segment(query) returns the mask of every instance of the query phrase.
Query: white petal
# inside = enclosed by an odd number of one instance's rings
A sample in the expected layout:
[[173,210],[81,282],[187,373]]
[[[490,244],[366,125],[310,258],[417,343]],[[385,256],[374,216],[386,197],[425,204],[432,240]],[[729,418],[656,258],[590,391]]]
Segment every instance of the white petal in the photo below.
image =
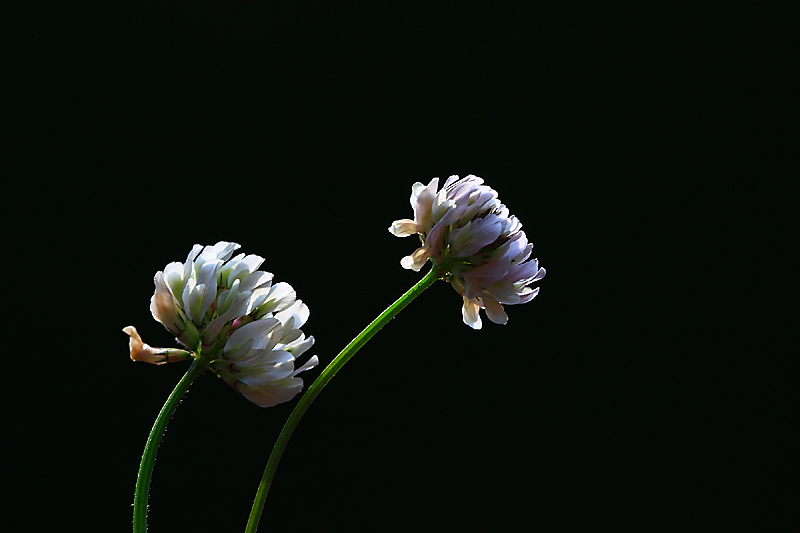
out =
[[203,249],[204,247],[203,246],[199,244],[195,244],[190,252],[187,257],[187,259],[184,265],[187,264],[192,263],[199,254]]
[[288,308],[275,314],[274,317],[281,321],[286,326],[289,318],[294,317],[294,321],[291,327],[300,328],[308,319],[310,314],[307,305],[302,302],[302,300],[297,300]]
[[303,365],[299,368],[293,372],[292,377],[300,373],[308,370],[318,365],[319,361],[317,356],[314,355]]
[[303,382],[301,378],[290,378],[281,382],[280,386],[273,386],[267,385],[259,387],[249,387],[240,383],[235,383],[234,388],[250,401],[261,407],[271,407],[291,400],[302,390]]
[[226,281],[226,285],[230,286],[235,279],[243,279],[252,273],[255,273],[264,260],[262,257],[255,255],[244,256],[244,253],[232,259],[220,269],[220,275],[222,279]]
[[159,271],[154,277],[155,291],[151,299],[150,309],[153,317],[162,324],[175,335],[179,335],[181,322],[173,295],[165,281],[163,272]]
[[165,282],[176,299],[180,299],[183,292],[184,278],[184,265],[177,262],[172,262],[165,267],[163,276]]
[[196,290],[196,280],[192,277],[187,279],[184,285],[182,297],[181,299],[183,308],[189,320],[195,322],[195,317],[199,312],[201,300],[200,302],[201,293]]
[[423,267],[432,253],[432,249],[422,246],[409,256],[404,257],[401,261],[402,268],[418,271]]
[[258,288],[267,287],[273,278],[273,274],[268,272],[260,271],[255,271],[242,278],[240,290],[247,290],[252,291]]
[[420,232],[415,221],[407,219],[401,219],[393,222],[391,226],[388,228],[389,232],[398,237],[407,237]]
[[219,333],[224,325],[231,321],[243,316],[247,313],[251,296],[250,292],[247,291],[236,294],[234,302],[230,306],[223,314],[216,317],[203,329],[203,339],[206,344],[211,344]]
[[194,317],[201,321],[206,313],[217,297],[217,271],[222,264],[222,260],[214,259],[207,262],[200,267],[197,277],[198,284],[197,288],[203,287],[201,295],[201,303],[199,311],[199,317]]
[[306,338],[302,335],[297,339],[291,343],[288,344],[283,348],[289,351],[297,358],[304,354],[310,347],[314,345],[315,340],[313,336]]
[[464,297],[463,298],[462,316],[464,323],[475,329],[481,329],[482,323],[479,313],[480,308],[477,303]]
[[240,248],[240,244],[224,241],[220,241],[214,245],[210,245],[203,248],[202,253],[194,260],[197,268],[201,267],[206,261],[215,260],[227,261],[236,249]]
[[292,286],[285,282],[281,282],[271,287],[270,295],[267,299],[268,304],[266,305],[270,308],[270,312],[279,312],[293,304],[296,299],[296,293]]
[[226,352],[232,351],[245,343],[248,339],[252,341],[254,347],[258,349],[271,349],[277,342],[282,334],[282,324],[277,320],[273,318],[265,318],[263,319],[254,321],[239,328],[232,334],[226,343],[224,350]]

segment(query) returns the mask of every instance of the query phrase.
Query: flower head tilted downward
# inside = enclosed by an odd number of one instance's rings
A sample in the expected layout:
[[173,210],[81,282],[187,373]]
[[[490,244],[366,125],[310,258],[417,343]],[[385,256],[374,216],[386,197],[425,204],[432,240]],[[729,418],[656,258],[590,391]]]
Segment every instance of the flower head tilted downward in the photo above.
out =
[[444,277],[463,298],[462,316],[465,323],[475,329],[480,329],[482,325],[479,310],[484,309],[491,322],[506,325],[508,318],[502,305],[526,304],[538,294],[539,288],[531,289],[528,285],[543,278],[546,272],[544,268],[539,268],[537,259],[529,259],[533,246],[527,239],[521,224],[498,199],[497,192],[484,184],[481,178],[470,175],[460,179],[452,175],[438,191],[439,178],[433,178],[427,186],[418,182],[412,186],[411,205],[414,211],[414,219],[396,220],[388,230],[393,234],[402,238],[418,233],[423,245],[401,261],[402,267],[418,271],[429,260],[439,269]]
[[[240,245],[223,241],[211,246],[195,245],[184,263],[172,262],[154,276],[155,292],[151,299],[151,312],[194,356],[202,352],[209,361],[209,366],[218,376],[251,401],[264,408],[291,400],[302,388],[303,382],[296,374],[314,367],[319,361],[314,355],[300,368],[294,369],[294,361],[314,344],[313,336],[305,337],[301,329],[309,315],[308,307],[296,297],[294,289],[287,283],[272,284],[273,274],[256,269],[265,261],[261,256],[241,254],[231,257]],[[131,336],[131,357],[135,360],[160,364],[180,359],[179,350],[154,349],[143,343],[135,329],[130,326],[123,330]]]

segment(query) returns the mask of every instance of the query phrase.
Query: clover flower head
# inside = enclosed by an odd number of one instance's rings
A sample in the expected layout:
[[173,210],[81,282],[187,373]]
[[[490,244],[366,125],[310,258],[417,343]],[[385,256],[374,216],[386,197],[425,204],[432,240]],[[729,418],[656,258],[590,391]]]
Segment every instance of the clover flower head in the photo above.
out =
[[[263,407],[271,406],[290,400],[302,389],[303,381],[296,375],[317,365],[319,360],[314,356],[298,369],[294,368],[294,361],[314,344],[313,335],[306,338],[301,329],[309,316],[308,306],[296,298],[296,292],[287,282],[272,284],[273,274],[258,270],[264,260],[261,256],[241,254],[231,257],[240,245],[222,241],[212,246],[195,245],[183,263],[172,262],[154,276],[155,288],[150,307],[152,316],[176,336],[176,340],[194,353],[210,354],[210,367],[218,376],[251,401]],[[131,326],[124,329],[131,336],[131,359],[159,364],[176,360],[188,352],[177,350],[168,359],[166,349],[154,349],[143,343],[135,328]]]
[[422,245],[400,262],[404,268],[418,271],[430,260],[463,299],[462,316],[464,322],[476,330],[482,327],[479,311],[483,308],[491,322],[505,325],[509,319],[502,305],[526,304],[538,294],[539,288],[529,288],[530,284],[543,278],[546,272],[544,268],[539,268],[537,259],[529,259],[534,244],[529,243],[518,219],[499,201],[497,192],[484,184],[481,178],[471,175],[462,178],[451,176],[439,190],[439,178],[433,178],[427,186],[418,182],[413,185],[410,202],[414,212],[414,219],[397,219],[388,229],[394,236],[403,237],[418,234]]

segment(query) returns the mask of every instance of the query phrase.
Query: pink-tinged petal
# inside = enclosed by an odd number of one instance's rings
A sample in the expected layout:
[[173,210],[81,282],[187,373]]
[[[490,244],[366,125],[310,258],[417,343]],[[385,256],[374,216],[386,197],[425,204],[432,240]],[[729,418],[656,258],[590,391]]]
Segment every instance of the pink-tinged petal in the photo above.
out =
[[459,180],[459,176],[457,175],[451,175],[446,181],[444,185],[443,186],[443,190],[445,190],[451,187],[455,182]]
[[544,278],[546,274],[546,270],[543,268],[539,268],[534,275],[529,277],[520,279],[514,280],[515,285],[524,286]]
[[502,304],[488,298],[484,298],[483,301],[484,307],[488,318],[495,323],[505,325],[508,321],[508,317],[504,310]]
[[436,224],[427,236],[425,240],[425,246],[429,248],[429,253],[427,257],[433,257],[436,262],[443,260],[447,244],[444,239],[444,232],[447,227],[446,224],[441,221]]
[[519,302],[519,297],[516,286],[513,284],[502,280],[498,282],[484,287],[484,290],[490,294],[493,298],[502,304],[515,304]]
[[[423,189],[417,189],[418,193],[412,205],[414,210],[414,219],[420,232],[426,232],[431,226],[431,210],[438,184],[438,178],[433,178],[427,187]],[[412,193],[412,202],[415,196]]]
[[539,268],[538,262],[535,258],[525,263],[515,264],[510,266],[506,280],[513,283],[523,279],[530,279],[530,282],[535,281],[544,277],[544,270]]
[[483,287],[480,279],[474,278],[464,278],[464,296],[467,298],[472,299],[477,297],[481,295],[483,291]]
[[410,200],[410,202],[412,209],[417,206],[419,197],[425,193],[435,193],[438,186],[438,177],[431,180],[428,185],[426,185],[420,182],[416,182],[412,187],[412,194]]
[[510,261],[506,258],[500,260],[467,270],[463,271],[463,278],[468,279],[479,280],[486,286],[496,282],[504,278],[508,273],[510,265]]
[[[521,264],[527,260],[530,256],[533,248],[533,243],[527,243],[525,248],[520,251],[516,257],[512,259],[512,264]],[[524,233],[521,234],[524,235]]]
[[413,220],[405,219],[393,221],[392,226],[388,227],[389,232],[398,237],[407,237],[415,234],[419,232],[418,226]]
[[500,234],[502,224],[500,220],[496,215],[490,214],[483,218],[470,221],[464,227],[454,229],[449,237],[452,257],[467,257],[475,254],[483,248],[496,241]]

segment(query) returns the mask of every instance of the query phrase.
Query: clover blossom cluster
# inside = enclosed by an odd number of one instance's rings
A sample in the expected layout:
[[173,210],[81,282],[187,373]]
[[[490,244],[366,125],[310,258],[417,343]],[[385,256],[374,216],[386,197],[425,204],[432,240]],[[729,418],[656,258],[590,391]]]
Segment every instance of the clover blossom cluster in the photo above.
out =
[[[293,362],[314,344],[313,336],[305,337],[301,329],[309,317],[308,307],[296,297],[296,292],[287,282],[272,284],[273,274],[258,270],[264,260],[261,256],[240,254],[230,257],[241,245],[222,241],[212,246],[195,245],[184,263],[172,262],[154,276],[155,290],[150,307],[153,317],[160,322],[195,356],[201,352],[209,356],[209,366],[219,377],[255,404],[265,407],[288,401],[302,390],[303,380],[296,375],[317,365],[318,359],[314,356],[296,370]],[[131,359],[159,364],[183,358],[180,350],[153,348],[143,343],[135,328],[129,326],[123,330],[130,334]]]
[[470,175],[463,178],[452,176],[438,190],[439,178],[433,178],[427,186],[418,182],[413,185],[410,202],[414,212],[414,219],[396,220],[388,230],[396,236],[403,237],[418,234],[423,244],[400,262],[404,268],[419,271],[429,259],[463,299],[462,316],[464,323],[475,329],[480,329],[482,324],[479,312],[482,308],[493,323],[507,324],[508,318],[503,306],[527,303],[538,294],[539,288],[529,288],[530,284],[543,278],[546,272],[544,268],[539,268],[537,259],[529,259],[534,244],[529,243],[520,223],[499,200],[497,192],[484,184],[481,178]]

